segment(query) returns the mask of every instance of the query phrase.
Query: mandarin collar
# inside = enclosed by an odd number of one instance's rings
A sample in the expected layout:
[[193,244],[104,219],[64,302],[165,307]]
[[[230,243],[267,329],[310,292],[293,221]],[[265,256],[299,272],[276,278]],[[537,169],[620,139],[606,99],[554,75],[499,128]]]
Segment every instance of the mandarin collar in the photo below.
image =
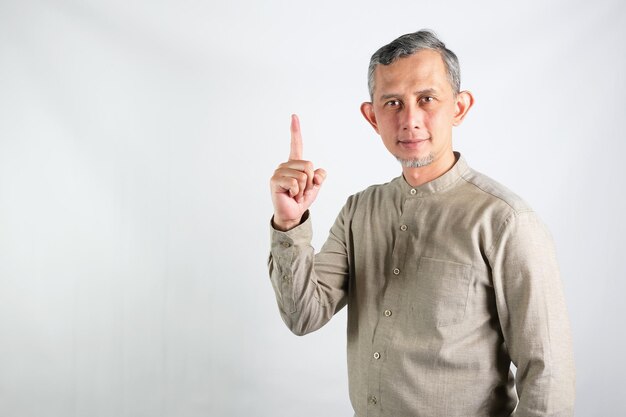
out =
[[469,168],[463,156],[458,152],[454,152],[456,161],[452,168],[439,177],[431,181],[416,187],[411,186],[402,175],[394,180],[401,190],[402,193],[407,197],[422,197],[441,192],[453,186]]

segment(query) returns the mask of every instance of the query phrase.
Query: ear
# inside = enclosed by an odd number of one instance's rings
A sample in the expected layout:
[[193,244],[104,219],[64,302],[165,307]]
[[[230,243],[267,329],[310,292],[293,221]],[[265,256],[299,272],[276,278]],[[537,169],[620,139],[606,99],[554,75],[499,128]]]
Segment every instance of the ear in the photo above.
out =
[[380,134],[378,129],[376,117],[374,111],[373,104],[370,102],[364,102],[363,104],[362,102],[360,109],[362,114],[378,134]]
[[457,94],[455,106],[455,114],[453,120],[453,125],[458,126],[463,120],[465,116],[474,103],[474,99],[472,94],[468,91],[463,91]]

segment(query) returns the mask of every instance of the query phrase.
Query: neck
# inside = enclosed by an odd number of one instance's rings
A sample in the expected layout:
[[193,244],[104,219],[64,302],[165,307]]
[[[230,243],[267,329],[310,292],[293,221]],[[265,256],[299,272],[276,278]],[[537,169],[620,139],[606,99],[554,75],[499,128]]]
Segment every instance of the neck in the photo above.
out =
[[417,168],[413,168],[403,167],[403,175],[406,181],[413,187],[417,187],[436,179],[450,170],[456,164],[456,155],[451,151],[440,158],[438,158],[429,165]]

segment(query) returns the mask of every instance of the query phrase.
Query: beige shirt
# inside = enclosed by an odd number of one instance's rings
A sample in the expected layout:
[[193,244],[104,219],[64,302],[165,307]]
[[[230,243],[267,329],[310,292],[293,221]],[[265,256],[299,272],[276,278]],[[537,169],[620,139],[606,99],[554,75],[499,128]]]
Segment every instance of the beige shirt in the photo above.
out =
[[[293,332],[300,335],[319,329],[347,303],[348,307],[348,366],[350,398],[357,416],[424,417],[540,416],[563,417],[573,415],[575,380],[569,323],[552,240],[546,228],[524,201],[491,179],[469,168],[459,153],[454,168],[435,180],[413,189],[401,176],[384,185],[375,185],[350,197],[338,216],[321,251],[315,255],[311,243],[311,219],[286,233],[272,229],[269,270],[282,319]],[[518,367],[515,377],[509,368],[512,361]]]

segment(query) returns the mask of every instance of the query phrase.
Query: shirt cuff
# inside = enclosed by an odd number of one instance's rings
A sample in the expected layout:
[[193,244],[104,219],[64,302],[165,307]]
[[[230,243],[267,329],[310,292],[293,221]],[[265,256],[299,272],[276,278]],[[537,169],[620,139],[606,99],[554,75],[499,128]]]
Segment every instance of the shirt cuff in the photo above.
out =
[[272,219],[270,222],[271,251],[275,253],[283,252],[290,249],[294,245],[298,246],[303,245],[310,245],[312,237],[312,228],[309,211],[308,210],[303,214],[301,224],[288,231],[281,231],[274,228],[272,224]]

